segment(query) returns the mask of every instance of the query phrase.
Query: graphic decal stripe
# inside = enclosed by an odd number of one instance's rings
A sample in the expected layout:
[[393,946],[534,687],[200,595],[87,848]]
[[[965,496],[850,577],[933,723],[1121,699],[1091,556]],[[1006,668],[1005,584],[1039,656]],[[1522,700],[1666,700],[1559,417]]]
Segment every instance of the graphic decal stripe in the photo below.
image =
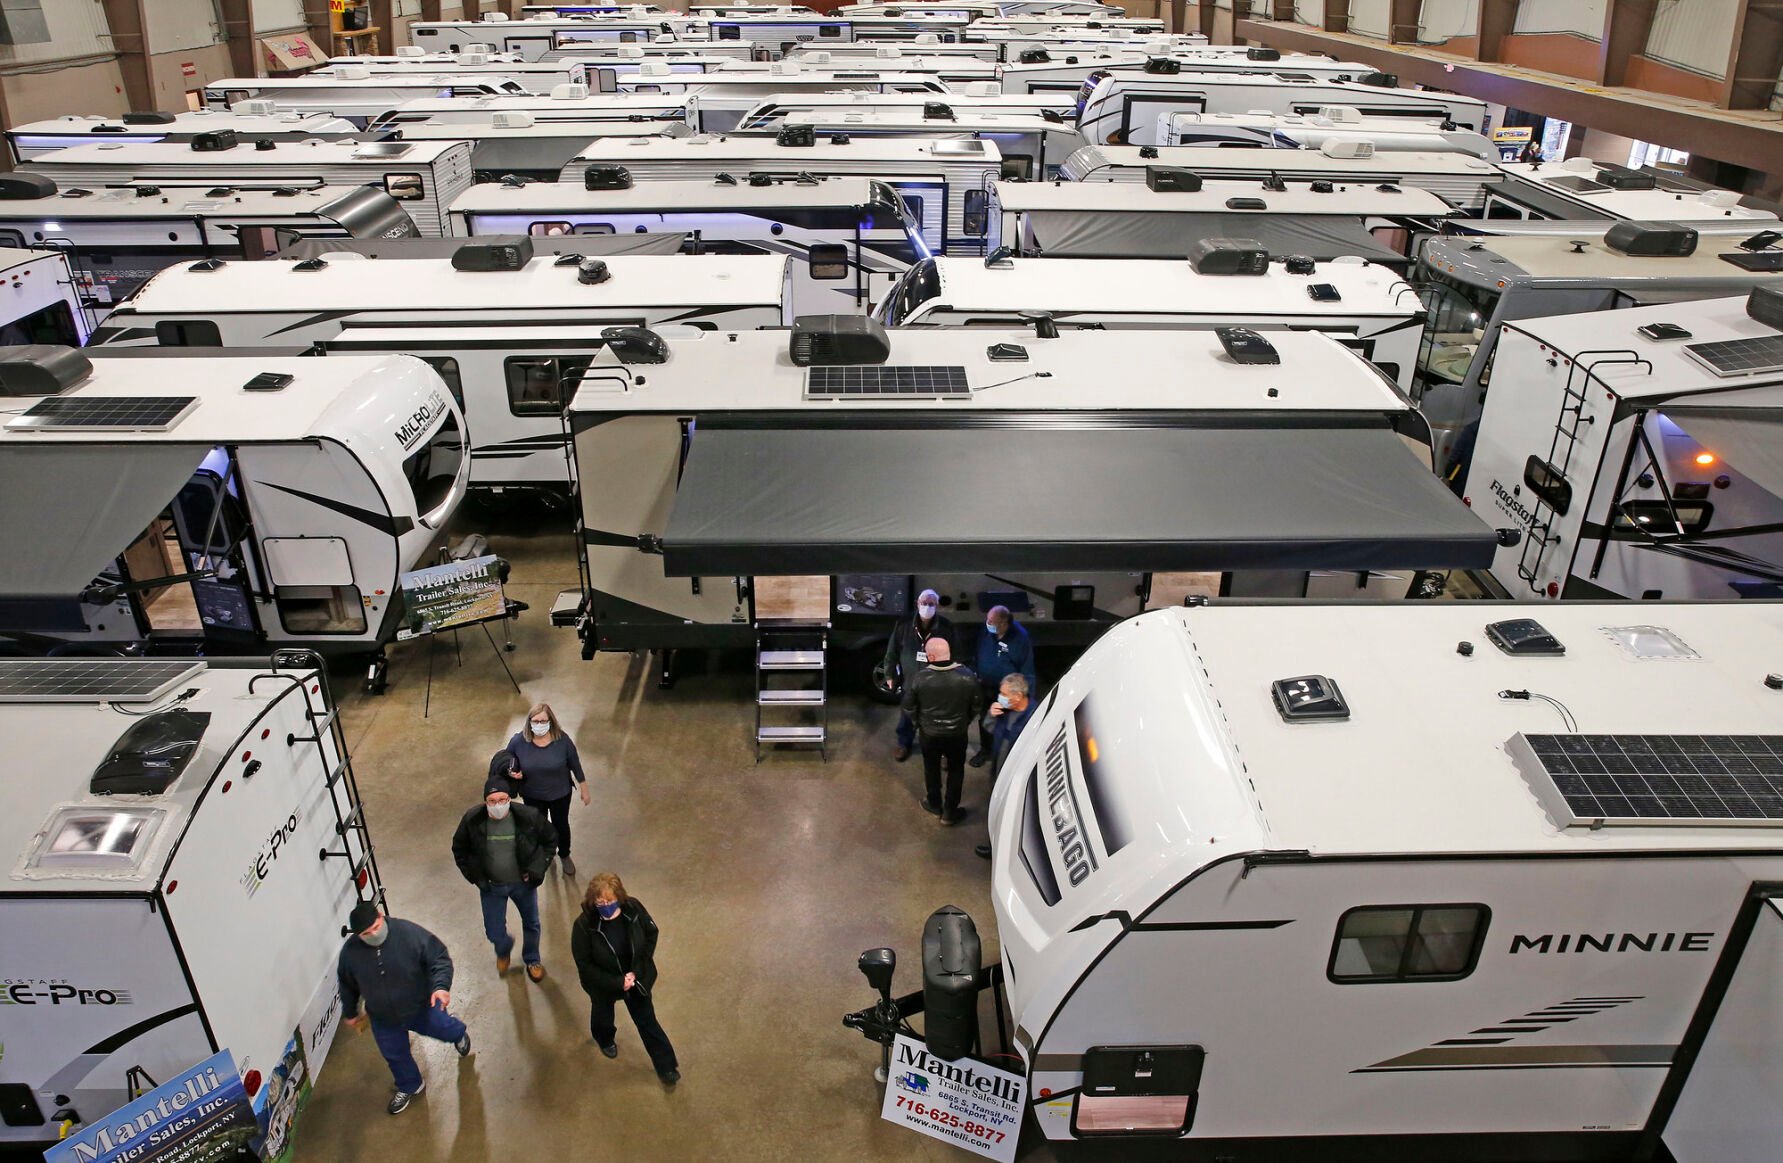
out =
[[1477,1070],[1525,1068],[1669,1068],[1677,1049],[1677,1045],[1563,1045],[1559,1046],[1454,1046],[1426,1048],[1380,1062],[1351,1073],[1434,1070]]

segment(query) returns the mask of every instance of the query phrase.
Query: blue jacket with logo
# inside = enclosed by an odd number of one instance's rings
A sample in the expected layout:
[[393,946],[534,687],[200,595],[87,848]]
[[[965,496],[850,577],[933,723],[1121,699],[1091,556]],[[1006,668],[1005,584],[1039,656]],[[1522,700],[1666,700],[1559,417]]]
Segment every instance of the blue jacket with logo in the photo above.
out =
[[987,629],[981,629],[977,647],[976,664],[973,669],[985,686],[993,689],[1000,685],[1003,678],[1012,673],[1021,673],[1027,680],[1031,698],[1037,693],[1037,682],[1031,638],[1025,627],[1012,619],[1007,632],[1001,639]]

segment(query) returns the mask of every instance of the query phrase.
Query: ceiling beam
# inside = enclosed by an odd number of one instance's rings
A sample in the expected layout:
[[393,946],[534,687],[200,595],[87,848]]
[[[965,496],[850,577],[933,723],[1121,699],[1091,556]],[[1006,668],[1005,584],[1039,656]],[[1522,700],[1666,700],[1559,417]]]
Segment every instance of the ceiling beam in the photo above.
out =
[[1479,0],[1477,12],[1476,37],[1476,59],[1483,62],[1497,62],[1502,60],[1505,39],[1514,32],[1519,8],[1519,0]]
[[226,46],[229,53],[233,75],[241,77],[253,77],[260,73],[251,0],[218,0],[219,17]]
[[1551,74],[1469,61],[1419,47],[1387,45],[1378,40],[1351,34],[1332,34],[1306,26],[1245,19],[1236,23],[1235,34],[1247,42],[1269,45],[1283,50],[1325,54],[1341,59],[1361,62],[1398,75],[1403,85],[1424,84],[1555,117],[1580,125],[1695,153],[1769,174],[1783,169],[1783,122],[1738,117],[1712,109],[1670,104],[1631,90],[1595,91],[1595,87]]
[[1392,44],[1417,44],[1420,39],[1422,0],[1391,0],[1388,33],[1388,42]]
[[1738,0],[1735,24],[1720,105],[1728,109],[1767,109],[1777,90],[1780,70],[1783,66],[1783,5],[1773,0]]
[[1657,0],[1608,0],[1594,74],[1602,85],[1619,86],[1624,85],[1630,58],[1645,51],[1657,7]]

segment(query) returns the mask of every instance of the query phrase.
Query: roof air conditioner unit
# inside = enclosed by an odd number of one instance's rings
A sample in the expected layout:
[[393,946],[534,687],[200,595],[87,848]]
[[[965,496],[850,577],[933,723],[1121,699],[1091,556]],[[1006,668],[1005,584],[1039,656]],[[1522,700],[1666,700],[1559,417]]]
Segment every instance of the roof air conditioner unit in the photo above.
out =
[[222,129],[194,134],[190,140],[190,148],[195,152],[222,152],[235,148],[238,143],[238,136],[235,130]]
[[1196,192],[1202,190],[1202,180],[1199,175],[1189,170],[1178,167],[1154,166],[1146,166],[1145,171],[1145,180],[1149,189],[1155,192]]
[[[160,111],[125,112],[120,119],[127,125],[176,124],[176,115],[170,112]],[[84,120],[103,121],[104,117],[73,118],[71,119]],[[268,112],[272,112],[273,102],[267,101]]]
[[577,101],[586,100],[589,96],[589,88],[586,84],[577,82],[568,82],[553,86],[549,93],[550,99],[561,101]]
[[531,113],[526,111],[497,111],[492,114],[492,127],[499,129],[523,129],[533,127],[535,123],[535,119]]
[[794,61],[782,60],[770,63],[769,74],[774,75],[797,75],[801,71],[798,63]]
[[902,53],[901,49],[896,46],[888,46],[882,45],[875,48],[875,58],[886,59],[901,57]]
[[1749,317],[1774,329],[1783,331],[1783,291],[1773,286],[1760,286],[1752,289],[1748,297],[1746,310]]
[[940,43],[939,35],[932,33],[922,33],[915,36],[914,43],[921,45],[935,45]]
[[466,272],[518,271],[524,269],[533,256],[534,247],[530,237],[514,236],[507,241],[499,243],[479,242],[467,243],[457,248],[451,256],[451,265],[454,270]]
[[670,75],[672,70],[668,64],[660,61],[645,61],[638,66],[638,74],[642,76],[665,76]]
[[1600,167],[1596,177],[1597,181],[1614,189],[1625,190],[1649,190],[1657,188],[1657,177],[1653,173],[1620,165],[1608,164]]
[[90,360],[79,349],[55,345],[23,345],[0,348],[0,396],[22,397],[55,395],[79,384],[91,376],[92,368]]
[[965,84],[965,94],[972,97],[991,97],[1000,95],[1001,91],[997,82],[991,81],[976,81]]
[[1280,61],[1281,53],[1276,49],[1258,46],[1252,46],[1246,49],[1246,59],[1253,61]]
[[1397,74],[1375,71],[1364,74],[1358,78],[1358,83],[1374,87],[1391,88],[1397,88],[1399,80]]
[[594,164],[586,167],[584,171],[585,190],[616,190],[632,188],[633,182],[630,173],[624,166],[603,164]]
[[1581,156],[1567,159],[1561,162],[1560,169],[1571,173],[1580,174],[1590,173],[1597,168],[1598,163],[1588,158]]
[[1372,157],[1375,152],[1375,145],[1371,140],[1359,138],[1333,137],[1324,141],[1320,147],[1320,152],[1325,156],[1337,159],[1359,159]]
[[1604,245],[1615,252],[1633,256],[1684,257],[1694,254],[1698,241],[1698,231],[1676,223],[1663,222],[1622,221],[1614,224],[1605,232]]
[[1337,123],[1360,123],[1363,119],[1361,111],[1353,106],[1325,106],[1317,109],[1317,115]]
[[[494,23],[507,22],[509,18],[508,14],[497,12],[485,13],[483,17],[484,22]],[[550,14],[544,14],[543,18],[547,19],[551,18]]]
[[400,58],[424,57],[427,50],[420,46],[412,45],[404,45],[395,48],[394,55]]
[[489,63],[490,55],[484,52],[464,51],[458,56],[458,63],[462,65],[481,65]]
[[1723,209],[1732,208],[1740,204],[1740,196],[1736,191],[1717,189],[1702,192],[1699,196],[1700,201],[1710,206]]
[[860,315],[819,315],[798,317],[792,327],[789,351],[791,361],[797,366],[843,366],[883,364],[890,355],[889,339],[885,330],[876,320]]
[[230,111],[237,114],[252,116],[272,116],[278,113],[276,102],[270,99],[247,99],[236,103],[230,106]]
[[369,68],[363,65],[340,65],[334,74],[340,80],[361,80],[368,79],[371,75]]
[[814,64],[824,65],[831,64],[834,55],[828,51],[817,51],[804,55],[803,59],[807,60]]
[[1265,275],[1269,265],[1269,253],[1261,243],[1253,239],[1208,237],[1198,240],[1189,251],[1188,262],[1197,273],[1205,275]]
[[645,52],[642,47],[635,45],[619,45],[617,55],[623,59],[636,59],[645,57]]
[[488,43],[470,43],[463,46],[460,50],[461,54],[467,54],[474,53],[487,55],[495,53],[495,45]]

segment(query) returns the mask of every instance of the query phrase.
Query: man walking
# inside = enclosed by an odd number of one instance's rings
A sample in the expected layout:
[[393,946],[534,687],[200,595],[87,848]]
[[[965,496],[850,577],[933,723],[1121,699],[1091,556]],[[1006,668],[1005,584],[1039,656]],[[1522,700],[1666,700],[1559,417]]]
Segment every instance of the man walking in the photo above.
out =
[[[353,931],[342,946],[337,971],[344,1018],[355,1030],[364,1031],[368,1022],[379,1049],[392,1071],[396,1090],[386,1108],[390,1115],[400,1114],[425,1087],[410,1048],[410,1032],[453,1044],[461,1058],[470,1053],[471,1043],[464,1023],[448,1012],[454,967],[446,947],[435,935],[415,923],[383,916],[372,902],[362,901],[353,910],[348,921]],[[358,1014],[362,999],[367,1013]]]
[[[880,669],[888,685],[894,688],[901,679],[906,691],[914,678],[928,661],[924,644],[932,639],[941,639],[951,647],[955,636],[953,622],[939,614],[939,596],[933,589],[926,589],[918,596],[916,616],[902,620],[893,628]],[[902,762],[909,757],[915,740],[916,730],[907,711],[901,711],[896,730],[895,761]]]
[[[1007,607],[998,604],[987,611],[984,629],[978,640],[975,669],[986,704],[996,702],[1003,678],[1013,674],[1023,676],[1026,689],[1033,690],[1037,685],[1033,648],[1029,632],[1017,622]],[[970,761],[972,767],[981,767],[993,758],[995,747],[986,720],[980,720],[980,746]]]
[[[992,736],[989,746],[992,762],[991,788],[993,789],[1010,752],[1033,714],[1032,691],[1028,679],[1020,674],[1009,674],[1000,683],[998,695],[985,718],[992,724]],[[986,817],[987,839],[974,847],[975,854],[984,859],[990,859],[992,848],[988,838],[988,811]],[[981,722],[981,734],[985,725]]]
[[[927,665],[907,681],[903,707],[921,737],[926,793],[924,809],[940,817],[944,824],[952,825],[958,821],[969,727],[983,708],[983,698],[977,679],[970,670],[952,661],[950,644],[943,638],[930,638],[924,645]],[[944,797],[941,776],[943,761],[947,766]]]
[[452,841],[453,856],[462,875],[479,890],[486,935],[495,949],[498,976],[508,971],[514,940],[507,927],[507,904],[512,900],[520,915],[523,934],[522,952],[528,978],[537,984],[547,976],[540,957],[540,924],[536,887],[542,883],[556,845],[556,834],[547,816],[539,809],[511,802],[508,780],[492,778],[486,784],[483,804],[469,809],[460,821]]

